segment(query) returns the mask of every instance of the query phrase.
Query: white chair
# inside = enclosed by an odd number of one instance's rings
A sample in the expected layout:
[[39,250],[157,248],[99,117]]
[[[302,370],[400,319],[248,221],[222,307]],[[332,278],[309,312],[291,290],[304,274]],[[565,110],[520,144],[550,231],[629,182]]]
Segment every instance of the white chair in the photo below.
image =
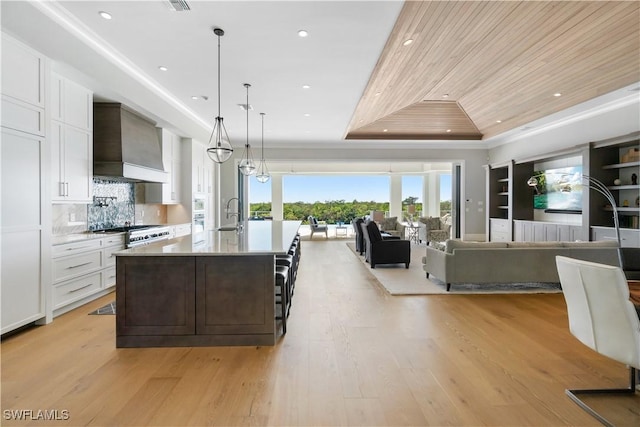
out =
[[629,299],[629,290],[626,278],[622,270],[618,267],[557,256],[556,261],[558,272],[567,306],[570,332],[584,344],[601,354],[629,366],[630,370],[630,384],[628,388],[575,390],[566,390],[567,396],[606,426],[614,426],[577,397],[581,394],[611,394],[616,393],[633,394],[636,390],[636,369],[640,369],[640,321],[633,305]]

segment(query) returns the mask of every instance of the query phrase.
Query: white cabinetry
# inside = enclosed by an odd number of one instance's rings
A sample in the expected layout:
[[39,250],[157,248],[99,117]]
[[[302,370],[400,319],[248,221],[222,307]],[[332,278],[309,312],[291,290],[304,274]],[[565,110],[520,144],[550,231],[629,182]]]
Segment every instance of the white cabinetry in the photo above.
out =
[[[621,247],[640,247],[640,230],[634,229],[628,229],[620,228]],[[592,226],[591,228],[592,232],[592,240],[596,241],[611,240],[617,240],[615,228],[609,227]]]
[[51,95],[52,103],[52,116],[55,120],[51,121],[52,195],[52,201],[57,202],[92,203],[93,152],[92,141],[92,92],[60,76],[53,74]]
[[91,239],[57,245],[52,247],[53,261],[53,309],[56,316],[77,307],[109,292],[115,284],[115,259],[114,252],[124,249],[124,234],[117,234],[99,239]]
[[181,141],[180,137],[165,129],[158,129],[162,143],[163,168],[169,175],[169,182],[161,184],[159,183],[150,183],[145,185],[145,201],[148,203],[177,204],[181,203]]
[[577,241],[581,240],[585,241],[589,239],[583,236],[581,225],[536,221],[514,220],[514,240],[521,242],[563,241]]
[[490,241],[494,241],[503,242],[511,241],[511,233],[510,226],[511,222],[506,219],[490,218],[489,222],[490,226]]
[[49,242],[51,232],[47,177],[40,168],[49,161],[45,138],[44,107],[45,57],[3,33],[1,54],[2,96],[0,151],[0,205],[2,222],[0,223],[1,257],[0,269],[1,303],[0,333],[4,333],[47,317],[46,302],[47,296],[43,285],[49,279],[50,269],[43,259],[42,245]]

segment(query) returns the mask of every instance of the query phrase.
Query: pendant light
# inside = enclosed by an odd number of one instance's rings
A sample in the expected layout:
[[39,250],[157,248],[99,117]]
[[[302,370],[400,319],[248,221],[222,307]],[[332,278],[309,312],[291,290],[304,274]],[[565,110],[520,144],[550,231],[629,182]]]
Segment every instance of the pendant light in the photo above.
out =
[[215,119],[214,125],[207,149],[207,154],[211,160],[217,163],[223,163],[231,157],[233,151],[220,111],[220,37],[224,35],[224,31],[219,28],[214,28],[213,31],[218,38],[218,111],[218,115]]
[[251,85],[245,82],[244,86],[247,92],[246,104],[247,124],[247,137],[246,141],[245,148],[239,167],[241,173],[247,176],[255,174],[256,170],[256,166],[251,152],[251,148],[249,142],[249,88]]
[[261,159],[257,170],[257,174],[256,178],[259,183],[265,183],[269,181],[270,177],[266,164],[264,156],[264,119],[265,113],[260,113],[261,117],[262,125],[261,150]]

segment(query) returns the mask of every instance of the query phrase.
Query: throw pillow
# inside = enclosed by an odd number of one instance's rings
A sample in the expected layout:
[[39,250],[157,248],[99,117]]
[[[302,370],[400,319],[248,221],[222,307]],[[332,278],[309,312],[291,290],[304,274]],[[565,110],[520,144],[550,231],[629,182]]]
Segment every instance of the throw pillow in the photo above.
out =
[[441,222],[439,217],[429,217],[427,221],[427,226],[429,230],[439,230],[440,228]]
[[390,217],[382,220],[380,224],[380,228],[383,230],[394,230],[396,229],[397,217]]

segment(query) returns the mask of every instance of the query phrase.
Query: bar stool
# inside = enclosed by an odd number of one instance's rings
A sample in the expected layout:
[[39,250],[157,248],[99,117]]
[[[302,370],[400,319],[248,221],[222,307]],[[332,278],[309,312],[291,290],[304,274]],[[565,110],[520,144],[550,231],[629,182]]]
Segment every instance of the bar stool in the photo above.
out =
[[275,287],[276,305],[280,303],[280,315],[275,317],[276,320],[282,320],[282,327],[283,335],[286,334],[286,326],[288,306],[289,297],[288,296],[288,285],[289,267],[281,265],[276,265],[275,276]]
[[288,275],[288,282],[287,284],[288,290],[289,302],[288,300],[289,312],[292,304],[292,287],[295,280],[294,274],[295,262],[294,256],[286,254],[288,255],[276,255],[275,260],[277,266],[284,266],[289,268]]

